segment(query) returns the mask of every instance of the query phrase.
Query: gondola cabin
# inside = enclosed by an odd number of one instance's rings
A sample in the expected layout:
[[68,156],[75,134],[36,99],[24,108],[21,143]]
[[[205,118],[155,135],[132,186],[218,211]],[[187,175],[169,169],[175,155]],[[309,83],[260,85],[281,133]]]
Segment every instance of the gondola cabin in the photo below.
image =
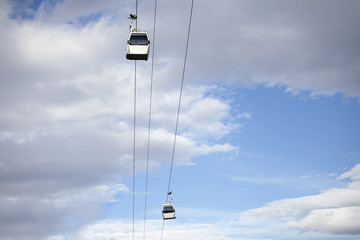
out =
[[148,57],[150,42],[148,35],[146,31],[131,31],[128,39],[127,50],[126,58],[130,60],[143,60],[147,61]]
[[174,207],[172,203],[165,203],[164,205],[163,203],[162,212],[163,220],[175,219],[176,218],[175,215],[175,211]]

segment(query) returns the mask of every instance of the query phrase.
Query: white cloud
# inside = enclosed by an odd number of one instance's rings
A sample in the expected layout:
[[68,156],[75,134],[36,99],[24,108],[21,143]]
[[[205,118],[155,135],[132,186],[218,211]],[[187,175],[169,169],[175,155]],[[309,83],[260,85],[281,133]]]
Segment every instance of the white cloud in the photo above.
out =
[[240,114],[237,116],[237,117],[241,119],[241,118],[250,119],[251,119],[253,114],[249,112],[245,112]]
[[[205,239],[216,240],[221,239],[228,240],[232,239],[243,240],[265,240],[269,238],[247,237],[232,237],[231,235],[235,233],[234,229],[230,229],[228,224],[224,222],[219,225],[219,223],[215,224],[211,223],[192,223],[188,224],[180,223],[175,224],[176,220],[173,222],[165,222],[163,235],[163,239],[173,239],[178,240],[185,238],[191,240],[199,239],[199,236]],[[132,239],[132,223],[118,220],[108,220],[101,222],[86,226],[80,230],[75,234],[75,239],[79,240],[88,239],[96,240],[97,239],[109,240],[114,239]],[[151,240],[160,238],[161,234],[162,220],[149,220],[146,224],[146,238]],[[135,239],[143,238],[143,222],[136,221],[135,226]]]
[[330,209],[319,209],[313,210],[306,216],[298,222],[288,222],[287,226],[295,228],[301,231],[313,231],[334,234],[352,234],[356,235],[360,234],[359,226],[359,222],[360,206],[352,206],[350,207],[346,207]]
[[215,137],[221,138],[223,136],[228,134],[235,127],[230,125],[223,122],[229,118],[230,105],[213,98],[204,98],[190,104],[188,109],[183,109],[181,116],[181,126],[186,129],[185,135],[194,138],[198,138],[202,139],[210,137],[214,138]]
[[344,173],[337,178],[341,179],[344,179],[349,178],[354,181],[356,181],[360,180],[360,164],[357,165],[349,171],[348,171]]
[[239,220],[244,224],[259,224],[259,222],[276,222],[277,226],[281,226],[285,228],[294,228],[303,231],[312,231],[333,234],[354,234],[358,236],[360,227],[359,211],[360,207],[360,183],[358,180],[359,173],[358,171],[360,163],[351,170],[343,174],[343,178],[350,178],[353,180],[344,188],[337,188],[329,189],[321,193],[316,195],[300,197],[301,198],[286,199],[270,202],[266,206],[259,208],[246,211],[239,216]]

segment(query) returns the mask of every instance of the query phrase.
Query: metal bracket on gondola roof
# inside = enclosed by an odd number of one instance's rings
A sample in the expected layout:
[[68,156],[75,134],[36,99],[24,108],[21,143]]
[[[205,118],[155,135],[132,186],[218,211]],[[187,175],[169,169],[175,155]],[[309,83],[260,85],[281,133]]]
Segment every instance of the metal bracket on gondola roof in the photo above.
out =
[[133,32],[138,31],[138,29],[133,27],[133,23],[136,19],[137,22],[137,16],[134,14],[129,14],[131,15],[127,18],[130,19],[130,31]]
[[170,191],[169,193],[168,191],[168,196],[170,196],[170,200],[166,203],[168,203],[172,204],[173,202],[172,195],[172,191]]

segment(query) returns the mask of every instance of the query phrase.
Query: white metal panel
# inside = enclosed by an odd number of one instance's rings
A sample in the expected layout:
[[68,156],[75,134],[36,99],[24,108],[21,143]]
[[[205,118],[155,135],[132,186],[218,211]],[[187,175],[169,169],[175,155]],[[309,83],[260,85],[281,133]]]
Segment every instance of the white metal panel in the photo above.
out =
[[174,219],[175,217],[175,212],[171,213],[163,213],[163,218],[164,220],[169,219]]
[[128,53],[131,54],[148,54],[149,45],[128,45]]

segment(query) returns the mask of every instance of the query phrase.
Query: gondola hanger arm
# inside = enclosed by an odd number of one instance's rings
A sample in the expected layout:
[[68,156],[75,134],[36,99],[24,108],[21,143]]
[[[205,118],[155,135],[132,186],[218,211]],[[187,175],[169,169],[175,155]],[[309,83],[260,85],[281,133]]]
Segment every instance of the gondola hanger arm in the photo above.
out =
[[136,31],[138,31],[138,29],[133,27],[133,22],[136,21],[137,21],[137,15],[135,14],[129,14],[131,15],[127,18],[130,19],[130,30],[131,32]]

